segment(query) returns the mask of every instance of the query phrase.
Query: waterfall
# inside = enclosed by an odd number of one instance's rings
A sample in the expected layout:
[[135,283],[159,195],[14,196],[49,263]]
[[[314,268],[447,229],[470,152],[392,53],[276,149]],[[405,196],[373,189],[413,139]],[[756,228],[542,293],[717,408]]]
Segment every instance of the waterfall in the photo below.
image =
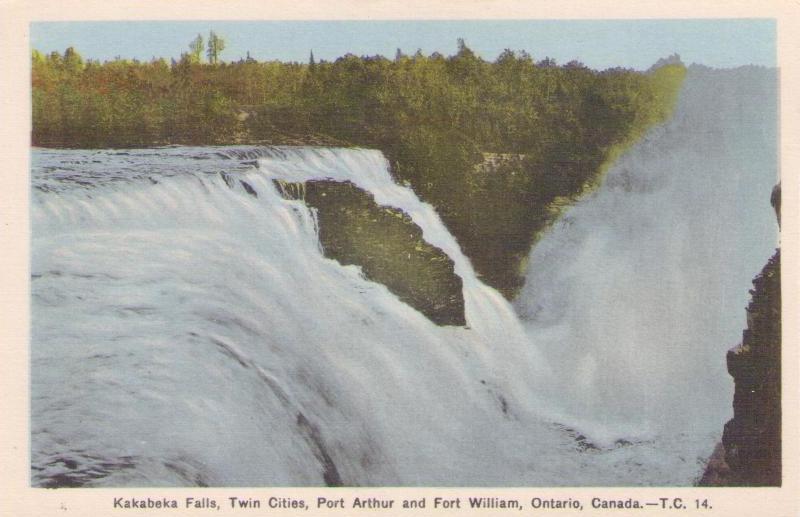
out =
[[[32,369],[33,457],[41,484],[61,482],[60,474],[76,484],[178,484],[251,485],[503,483],[508,474],[502,464],[517,453],[506,449],[496,421],[508,421],[506,433],[525,447],[520,419],[530,420],[538,403],[533,386],[546,373],[509,303],[477,280],[469,263],[432,208],[407,189],[393,184],[385,158],[377,151],[309,148],[245,150],[176,148],[144,152],[38,151],[34,156],[32,275],[33,305]],[[343,267],[320,252],[314,215],[303,202],[284,199],[279,193],[280,180],[300,181],[317,177],[350,180],[373,193],[379,203],[405,210],[422,229],[427,240],[450,254],[464,283],[468,328],[440,328],[399,300],[383,286],[365,280],[356,266]],[[479,466],[488,461],[498,466],[489,478]],[[542,432],[562,441],[559,433],[544,425]]]
[[[174,147],[139,150],[33,150],[31,376],[32,485],[37,486],[264,486],[353,485],[414,486],[687,485],[700,473],[729,409],[730,388],[724,369],[724,351],[738,340],[749,281],[776,242],[768,198],[775,177],[774,76],[759,69],[720,73],[693,68],[672,123],[651,133],[614,166],[600,191],[575,205],[532,252],[527,287],[514,305],[482,283],[432,207],[392,179],[382,153],[363,149],[216,147]],[[370,193],[378,204],[403,210],[422,231],[425,240],[447,253],[462,280],[467,327],[438,327],[378,283],[367,280],[357,266],[343,266],[321,253],[316,215],[302,200],[281,196],[287,184],[322,178],[350,182]],[[761,105],[741,101],[761,94]]]
[[525,287],[515,304],[533,340],[558,373],[555,392],[564,394],[565,409],[582,427],[599,438],[614,439],[626,430],[634,436],[671,432],[718,430],[731,415],[732,382],[726,370],[725,352],[741,340],[750,283],[777,246],[777,224],[769,201],[772,187],[777,183],[777,82],[774,70],[752,67],[721,71],[691,66],[672,121],[652,131],[611,168],[600,190],[570,209],[533,250]]

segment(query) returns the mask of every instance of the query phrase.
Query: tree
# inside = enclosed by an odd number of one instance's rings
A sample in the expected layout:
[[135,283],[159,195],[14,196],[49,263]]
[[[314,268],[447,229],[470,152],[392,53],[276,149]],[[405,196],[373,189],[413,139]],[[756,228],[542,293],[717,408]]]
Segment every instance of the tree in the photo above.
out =
[[33,65],[44,65],[46,61],[46,59],[42,53],[35,49],[32,52],[32,61]]
[[65,50],[63,61],[66,70],[74,73],[80,71],[83,67],[83,61],[81,57],[75,50],[73,47],[70,47]]
[[210,31],[207,46],[207,54],[210,64],[217,64],[218,62],[219,55],[225,48],[225,41],[217,35],[214,31]]
[[516,57],[515,52],[507,48],[497,57],[495,64],[505,65],[507,66],[516,62]]
[[581,62],[577,60],[573,60],[569,62],[565,65],[566,70],[567,69],[587,69],[587,67]]
[[458,51],[456,57],[466,59],[476,59],[474,52],[467,46],[463,38],[457,38],[457,43]]
[[549,57],[545,57],[545,58],[537,63],[538,68],[539,67],[546,68],[553,68],[557,66],[557,63],[555,59]]
[[190,51],[189,55],[190,57],[190,61],[194,63],[200,63],[204,44],[203,36],[199,33],[196,38],[190,42],[189,47]]

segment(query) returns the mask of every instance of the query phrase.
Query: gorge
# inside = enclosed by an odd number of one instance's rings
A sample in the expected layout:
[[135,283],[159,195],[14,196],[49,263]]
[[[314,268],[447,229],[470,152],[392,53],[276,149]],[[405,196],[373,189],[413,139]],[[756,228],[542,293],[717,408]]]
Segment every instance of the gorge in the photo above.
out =
[[[725,370],[725,352],[739,341],[750,283],[778,242],[769,196],[777,177],[777,107],[775,70],[753,67],[719,70],[690,66],[674,109],[605,141],[593,157],[566,156],[569,150],[554,144],[536,156],[522,148],[450,147],[447,138],[430,148],[386,145],[378,149],[306,146],[174,146],[134,149],[34,149],[32,156],[32,484],[45,486],[562,485],[688,485],[697,481],[731,411],[733,388]],[[561,172],[544,179],[542,166]]]

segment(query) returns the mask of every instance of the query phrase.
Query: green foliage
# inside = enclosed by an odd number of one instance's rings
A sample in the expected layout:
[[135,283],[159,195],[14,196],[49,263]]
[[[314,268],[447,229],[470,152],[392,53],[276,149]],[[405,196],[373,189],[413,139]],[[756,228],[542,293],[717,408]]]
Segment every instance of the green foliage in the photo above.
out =
[[505,50],[493,63],[481,59],[460,39],[455,56],[405,54],[398,49],[393,61],[381,56],[344,56],[332,62],[310,58],[308,63],[259,62],[249,59],[231,63],[218,62],[225,42],[211,31],[207,44],[208,64],[199,64],[198,45],[202,47],[202,36],[191,42],[190,53],[170,66],[160,59],[149,63],[121,60],[84,63],[73,49],[45,56],[33,51],[33,141],[34,145],[78,147],[138,146],[166,144],[287,143],[332,143],[381,149],[389,159],[396,179],[410,184],[423,199],[433,204],[485,280],[512,298],[522,284],[524,260],[537,235],[558,216],[561,208],[595,187],[608,165],[647,129],[669,117],[686,70],[682,65],[669,64],[646,74],[623,69],[592,71],[576,61],[560,67],[549,57],[536,63],[528,53]]
[[194,40],[189,44],[190,53],[189,54],[192,63],[200,63],[203,50],[204,46],[204,41],[202,35],[198,34]]
[[214,64],[218,63],[219,54],[225,49],[225,41],[217,35],[214,31],[210,31],[209,36],[207,50],[207,54],[209,63]]

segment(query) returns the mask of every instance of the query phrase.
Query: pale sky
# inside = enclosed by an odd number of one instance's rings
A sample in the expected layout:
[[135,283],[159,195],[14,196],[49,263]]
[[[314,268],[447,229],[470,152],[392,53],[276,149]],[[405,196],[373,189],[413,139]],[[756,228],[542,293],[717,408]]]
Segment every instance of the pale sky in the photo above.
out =
[[244,57],[248,50],[253,58],[260,60],[307,61],[311,49],[317,59],[332,60],[348,52],[358,55],[383,55],[392,59],[398,47],[409,55],[420,49],[427,55],[435,50],[447,56],[456,52],[456,38],[463,37],[468,46],[484,59],[493,60],[506,48],[527,51],[537,60],[547,57],[555,58],[559,64],[576,59],[597,70],[618,66],[645,70],[660,58],[677,52],[686,64],[696,63],[723,68],[751,64],[776,67],[776,22],[771,19],[718,19],[712,20],[573,20],[410,21],[256,21],[40,22],[31,24],[31,47],[43,52],[61,51],[72,45],[85,59],[110,60],[117,56],[130,59],[148,60],[153,57],[178,58],[197,34],[207,35],[210,29],[225,39],[227,46],[221,57],[223,61],[234,61]]

